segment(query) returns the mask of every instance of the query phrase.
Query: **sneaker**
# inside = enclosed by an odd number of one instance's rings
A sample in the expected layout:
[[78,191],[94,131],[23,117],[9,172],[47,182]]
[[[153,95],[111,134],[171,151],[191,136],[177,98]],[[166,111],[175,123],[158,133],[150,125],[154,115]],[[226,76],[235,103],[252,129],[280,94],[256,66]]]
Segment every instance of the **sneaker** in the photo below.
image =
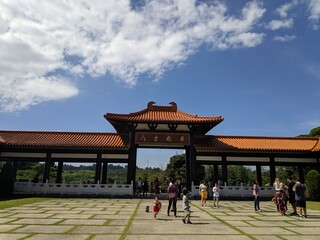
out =
[[296,216],[297,214],[297,212],[293,212],[289,214],[292,216]]
[[185,219],[182,219],[182,221],[185,225],[186,223]]
[[192,222],[190,221],[188,221],[187,224],[192,224]]

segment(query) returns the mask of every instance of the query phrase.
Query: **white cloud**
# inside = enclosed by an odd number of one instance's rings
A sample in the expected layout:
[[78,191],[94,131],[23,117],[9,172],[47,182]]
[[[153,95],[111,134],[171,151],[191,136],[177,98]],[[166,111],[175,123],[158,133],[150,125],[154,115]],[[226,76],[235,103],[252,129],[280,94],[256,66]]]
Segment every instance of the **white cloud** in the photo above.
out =
[[0,108],[4,111],[12,112],[27,108],[30,106],[38,104],[38,103],[53,100],[60,100],[69,97],[74,96],[78,94],[78,89],[73,86],[69,83],[67,79],[54,77],[38,77],[36,78],[28,78],[21,80],[20,79],[10,84],[10,88],[6,88],[6,84],[2,80],[0,83],[1,89],[5,89],[5,91],[1,91]]
[[318,0],[309,0],[308,5],[309,10],[310,14],[309,18],[314,24],[314,28],[317,29],[319,28],[320,12],[320,1]]
[[279,17],[286,18],[288,15],[288,11],[290,10],[294,7],[299,4],[299,0],[292,0],[291,2],[283,4],[283,5],[276,9],[276,12],[281,16]]
[[294,40],[296,37],[295,35],[286,35],[280,36],[278,35],[274,37],[273,40],[282,42],[286,42]]
[[270,21],[266,27],[272,30],[277,30],[283,28],[292,28],[294,23],[293,19],[291,18],[288,19],[276,20],[274,20]]
[[[88,74],[93,77],[102,76],[108,73],[121,80],[128,86],[134,86],[141,74],[148,73],[158,78],[167,70],[182,63],[204,43],[209,44],[214,49],[222,49],[258,46],[263,40],[264,34],[255,31],[259,21],[266,11],[259,1],[251,1],[245,5],[238,16],[229,14],[226,5],[219,1],[213,1],[208,4],[196,4],[196,0],[155,0],[145,1],[143,5],[137,9],[132,9],[129,0],[97,0],[85,1],[71,0],[67,1],[33,0],[2,0],[0,4],[0,58],[6,61],[0,61],[0,108],[5,111],[14,111],[27,108],[32,105],[47,101],[67,98],[77,95],[79,91],[72,78]],[[60,76],[56,76],[55,72],[59,72]]]

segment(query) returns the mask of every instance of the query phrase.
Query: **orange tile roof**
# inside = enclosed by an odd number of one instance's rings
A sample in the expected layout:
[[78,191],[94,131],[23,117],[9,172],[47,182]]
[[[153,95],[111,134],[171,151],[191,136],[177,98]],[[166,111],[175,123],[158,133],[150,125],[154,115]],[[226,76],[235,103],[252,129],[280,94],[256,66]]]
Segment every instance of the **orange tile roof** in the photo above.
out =
[[128,142],[128,137],[124,136],[114,133],[99,133],[71,132],[62,132],[28,131],[0,131],[0,140],[1,138],[5,141],[2,142],[7,146],[13,146],[37,148],[66,148],[89,149],[106,149],[110,150],[114,149],[119,150],[124,150],[129,149]]
[[[318,152],[320,152],[320,140],[319,140],[313,149],[313,151]],[[320,139],[320,138],[319,137],[319,139]]]
[[197,115],[191,114],[186,113],[177,109],[177,104],[173,102],[169,103],[173,106],[158,106],[154,105],[154,102],[149,102],[147,108],[141,111],[127,114],[122,114],[108,113],[104,115],[107,120],[110,121],[134,122],[145,123],[186,123],[184,124],[193,123],[215,123],[215,125],[223,121],[223,119],[221,116],[209,117],[201,117]]
[[318,138],[277,137],[251,137],[245,136],[241,137],[237,136],[205,136],[197,138],[197,142],[195,145],[196,150],[199,151],[209,152],[213,151],[222,152],[231,151],[235,152],[240,151],[256,151],[263,152],[267,151],[288,152],[316,152],[320,151],[320,139]]
[[[3,145],[10,147],[33,148],[50,148],[54,149],[61,148],[68,149],[73,148],[80,149],[126,150],[129,150],[129,140],[127,135],[121,135],[114,133],[73,132],[59,132],[25,131],[0,131],[0,146]],[[320,152],[320,138],[274,137],[260,137],[238,136],[210,136],[203,136],[197,137],[195,147],[198,152],[277,152]]]

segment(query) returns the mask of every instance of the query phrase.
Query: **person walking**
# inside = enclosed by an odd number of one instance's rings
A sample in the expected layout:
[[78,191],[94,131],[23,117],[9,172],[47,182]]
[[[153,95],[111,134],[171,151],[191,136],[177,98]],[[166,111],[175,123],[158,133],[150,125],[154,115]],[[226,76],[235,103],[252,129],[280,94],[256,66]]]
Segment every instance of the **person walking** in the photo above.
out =
[[160,210],[161,210],[162,204],[159,200],[157,196],[154,198],[153,207],[154,218],[156,218]]
[[[303,218],[307,218],[306,203],[305,190],[306,192],[306,186],[299,181],[301,180],[297,180],[295,185],[293,186],[293,190],[295,193],[296,206],[299,210],[298,216]],[[303,210],[304,216],[302,213]]]
[[254,203],[254,207],[255,211],[260,211],[260,207],[259,202],[260,202],[259,198],[260,192],[260,188],[257,180],[255,181],[254,181],[253,185],[253,189]]
[[213,188],[212,187],[213,197],[213,203],[214,207],[220,208],[219,207],[219,199],[220,195],[219,192],[220,190],[217,183],[216,182]]
[[203,180],[202,180],[200,185],[199,186],[199,192],[201,199],[201,204],[202,206],[206,206],[206,202],[208,195],[208,188],[205,181]]
[[192,222],[190,220],[191,213],[190,208],[190,202],[187,195],[188,194],[188,190],[184,188],[182,191],[183,195],[183,209],[185,213],[185,215],[183,219],[182,220],[183,223],[186,224],[192,224]]
[[167,190],[168,205],[167,212],[167,216],[170,216],[170,212],[171,206],[172,205],[174,213],[174,216],[177,217],[177,211],[176,206],[178,194],[178,189],[174,182],[176,181],[172,180],[171,181]]

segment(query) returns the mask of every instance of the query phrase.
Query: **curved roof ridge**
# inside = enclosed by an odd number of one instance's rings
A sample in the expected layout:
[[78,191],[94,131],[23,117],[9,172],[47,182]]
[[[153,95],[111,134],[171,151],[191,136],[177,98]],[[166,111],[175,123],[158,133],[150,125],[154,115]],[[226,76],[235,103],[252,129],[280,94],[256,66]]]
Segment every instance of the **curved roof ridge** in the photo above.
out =
[[226,135],[205,135],[208,137],[225,138],[243,138],[260,139],[278,139],[285,140],[283,139],[294,140],[315,140],[318,138],[312,137],[297,137],[279,136],[244,136]]
[[198,149],[202,151],[261,151],[304,151],[320,151],[320,146],[319,139],[315,138],[279,137],[268,137],[246,136],[224,136],[209,135],[198,138],[199,141],[195,144]]
[[319,136],[318,140],[312,149],[313,152],[317,152],[320,151],[320,138]]
[[[89,135],[122,135],[122,134],[111,132],[81,132],[75,131],[77,132],[71,131],[73,132],[68,131],[52,130],[0,130],[0,134],[3,133],[31,133],[36,134],[34,133],[45,134],[75,134],[84,135],[82,134]],[[1,141],[1,134],[0,136],[0,143]]]
[[112,133],[92,132],[65,132],[33,131],[0,131],[0,136],[4,140],[3,144],[6,146],[35,147],[42,148],[52,147],[53,148],[77,148],[81,149],[85,148],[98,149],[116,149],[125,150],[129,148],[129,139],[127,135],[123,134]]

